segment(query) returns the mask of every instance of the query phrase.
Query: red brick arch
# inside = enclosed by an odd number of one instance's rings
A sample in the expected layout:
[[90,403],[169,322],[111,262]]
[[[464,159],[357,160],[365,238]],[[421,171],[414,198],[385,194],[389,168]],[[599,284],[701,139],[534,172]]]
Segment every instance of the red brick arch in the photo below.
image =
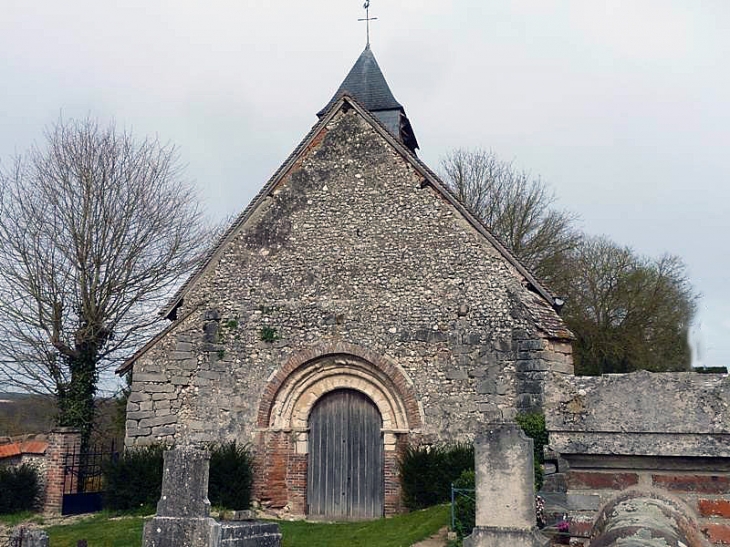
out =
[[407,421],[407,429],[415,429],[421,427],[423,422],[420,410],[411,381],[403,370],[391,360],[359,346],[342,342],[319,345],[294,353],[281,368],[270,379],[265,388],[259,406],[257,424],[260,429],[270,428],[272,411],[286,381],[298,371],[323,359],[350,356],[365,362],[389,379],[391,391],[402,407]]

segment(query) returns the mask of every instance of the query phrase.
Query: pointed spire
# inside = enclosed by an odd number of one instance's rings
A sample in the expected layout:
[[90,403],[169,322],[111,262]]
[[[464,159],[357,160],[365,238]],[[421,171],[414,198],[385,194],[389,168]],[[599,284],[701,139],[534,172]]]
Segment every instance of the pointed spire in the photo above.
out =
[[386,126],[391,133],[413,151],[418,148],[418,144],[402,105],[395,99],[371,50],[369,44],[361,54],[333,97],[328,103],[317,115],[321,117],[344,92],[351,95]]

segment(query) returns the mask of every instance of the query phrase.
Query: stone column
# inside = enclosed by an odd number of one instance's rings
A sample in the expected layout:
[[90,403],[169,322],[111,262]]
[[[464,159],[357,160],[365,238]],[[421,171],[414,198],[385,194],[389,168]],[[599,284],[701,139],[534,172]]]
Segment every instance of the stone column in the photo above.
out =
[[177,547],[181,546],[212,547],[219,545],[221,530],[220,524],[210,517],[210,503],[207,497],[210,454],[206,451],[190,447],[180,447],[165,452],[161,498],[158,503],[156,516],[144,525],[143,547]]
[[[74,454],[80,449],[81,439],[81,434],[79,430],[68,427],[60,427],[53,430],[49,437],[48,446],[45,453],[46,467],[45,493],[43,511],[48,514],[60,514],[62,510],[62,504],[64,489],[65,454]],[[71,492],[75,491],[75,484],[68,484],[67,489]],[[72,475],[68,480],[75,480]]]
[[533,443],[515,423],[494,423],[487,425],[487,431],[477,436],[475,443],[476,507],[476,525],[471,535],[464,540],[464,547],[543,547],[550,543],[538,530],[536,526],[534,484]]

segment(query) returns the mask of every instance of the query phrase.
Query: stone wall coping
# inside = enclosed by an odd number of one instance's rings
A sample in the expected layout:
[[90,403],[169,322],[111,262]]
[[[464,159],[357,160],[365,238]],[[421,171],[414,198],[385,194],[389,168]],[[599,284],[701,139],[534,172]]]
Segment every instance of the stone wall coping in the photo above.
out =
[[685,433],[667,432],[662,433],[652,432],[641,432],[601,431],[592,432],[568,430],[564,431],[550,430],[550,446],[563,456],[574,454],[620,456],[702,457],[709,458],[730,458],[730,434]]

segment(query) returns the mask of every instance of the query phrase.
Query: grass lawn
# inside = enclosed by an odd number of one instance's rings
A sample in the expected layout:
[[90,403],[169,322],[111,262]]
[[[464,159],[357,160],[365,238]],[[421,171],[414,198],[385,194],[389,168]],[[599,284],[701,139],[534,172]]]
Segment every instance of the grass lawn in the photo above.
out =
[[[283,537],[283,546],[288,547],[408,547],[414,543],[432,535],[448,523],[449,513],[449,506],[439,506],[390,518],[373,521],[349,523],[317,523],[302,521],[279,521]],[[60,525],[47,528],[51,547],[75,547],[79,539],[86,539],[89,547],[141,547],[142,528],[144,520],[142,517],[127,517],[115,518],[103,513],[70,525]]]
[[431,508],[385,519],[355,523],[317,523],[302,521],[280,522],[284,547],[367,547],[407,547],[434,534],[441,528],[447,525],[449,517],[449,506],[437,506]]
[[86,539],[89,547],[141,547],[142,541],[142,530],[144,517],[112,517],[108,514],[102,513],[69,525],[59,525],[46,528],[50,541],[50,547],[76,547],[78,540]]

